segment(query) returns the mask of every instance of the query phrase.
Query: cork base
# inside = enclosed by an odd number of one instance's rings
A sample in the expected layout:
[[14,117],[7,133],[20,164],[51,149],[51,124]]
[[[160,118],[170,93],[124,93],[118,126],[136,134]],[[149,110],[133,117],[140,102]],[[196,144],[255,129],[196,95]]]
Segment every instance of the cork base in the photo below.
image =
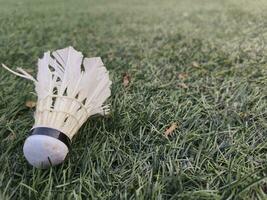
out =
[[57,165],[63,162],[68,152],[68,147],[64,143],[57,139],[49,136],[43,135],[31,135],[25,141],[23,149],[24,155],[29,163],[33,166],[37,168],[42,168],[42,169]]

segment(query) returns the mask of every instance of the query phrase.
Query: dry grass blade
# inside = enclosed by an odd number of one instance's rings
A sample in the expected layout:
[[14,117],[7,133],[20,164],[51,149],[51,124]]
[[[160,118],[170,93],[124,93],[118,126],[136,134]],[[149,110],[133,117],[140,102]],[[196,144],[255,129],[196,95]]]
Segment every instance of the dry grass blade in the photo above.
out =
[[25,69],[24,70],[30,74],[34,73],[34,70],[29,68]]
[[192,61],[192,67],[199,68],[200,66],[198,62],[194,61],[193,63]]
[[5,139],[2,140],[5,141],[12,141],[16,139],[16,137],[15,133],[11,132]]

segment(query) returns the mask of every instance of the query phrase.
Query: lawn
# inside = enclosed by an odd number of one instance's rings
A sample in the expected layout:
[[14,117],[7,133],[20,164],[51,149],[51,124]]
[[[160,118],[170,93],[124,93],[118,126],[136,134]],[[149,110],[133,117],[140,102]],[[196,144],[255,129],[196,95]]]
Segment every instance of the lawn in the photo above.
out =
[[[16,77],[0,67],[0,199],[145,199],[267,199],[267,39],[267,1],[225,0],[185,0],[175,1],[145,0],[90,1],[82,0],[0,0],[0,63],[4,63],[14,69],[19,66],[35,75],[37,58],[42,56],[43,52],[66,47],[70,45],[83,52],[85,56],[101,56],[110,74],[112,81],[112,94],[108,101],[111,105],[111,115],[104,117],[95,117],[87,121],[74,139],[71,150],[64,164],[47,170],[40,170],[31,167],[24,158],[22,150],[23,144],[34,121],[34,108],[26,107],[26,101],[36,101],[33,83]],[[163,136],[165,132],[174,122],[178,125],[168,137]],[[130,83],[126,86],[122,80],[126,73],[130,78]]]

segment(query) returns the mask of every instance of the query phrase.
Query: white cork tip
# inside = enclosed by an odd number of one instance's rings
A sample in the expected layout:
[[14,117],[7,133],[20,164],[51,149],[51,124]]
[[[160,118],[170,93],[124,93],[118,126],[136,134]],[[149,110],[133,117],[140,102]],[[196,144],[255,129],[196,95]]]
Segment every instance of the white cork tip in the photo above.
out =
[[43,168],[41,169],[49,168],[49,167],[57,165],[63,162],[68,152],[68,148],[64,143],[57,139],[49,136],[43,135],[32,135],[26,139],[23,149],[24,155],[29,163],[33,166],[37,168]]

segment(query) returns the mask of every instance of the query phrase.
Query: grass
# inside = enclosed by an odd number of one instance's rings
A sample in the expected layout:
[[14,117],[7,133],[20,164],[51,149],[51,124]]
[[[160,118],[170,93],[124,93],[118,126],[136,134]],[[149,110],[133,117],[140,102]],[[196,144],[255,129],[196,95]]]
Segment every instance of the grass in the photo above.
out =
[[[71,45],[80,50],[87,56],[101,56],[109,71],[113,82],[110,102],[113,113],[108,117],[90,119],[80,130],[73,142],[71,152],[63,165],[46,170],[35,169],[28,165],[22,154],[22,146],[34,121],[33,117],[34,109],[30,109],[25,106],[26,101],[36,99],[32,83],[14,76],[0,68],[0,199],[206,199],[267,199],[267,112],[267,88],[266,31],[267,3],[263,1],[228,0],[182,1],[106,1],[42,0],[8,1],[0,0],[0,62],[13,67],[22,66],[35,74],[37,58],[41,56],[45,50],[53,50]],[[164,131],[175,121],[179,126],[168,139],[164,137]],[[131,77],[131,83],[126,89],[122,83],[122,74],[127,72]]]

